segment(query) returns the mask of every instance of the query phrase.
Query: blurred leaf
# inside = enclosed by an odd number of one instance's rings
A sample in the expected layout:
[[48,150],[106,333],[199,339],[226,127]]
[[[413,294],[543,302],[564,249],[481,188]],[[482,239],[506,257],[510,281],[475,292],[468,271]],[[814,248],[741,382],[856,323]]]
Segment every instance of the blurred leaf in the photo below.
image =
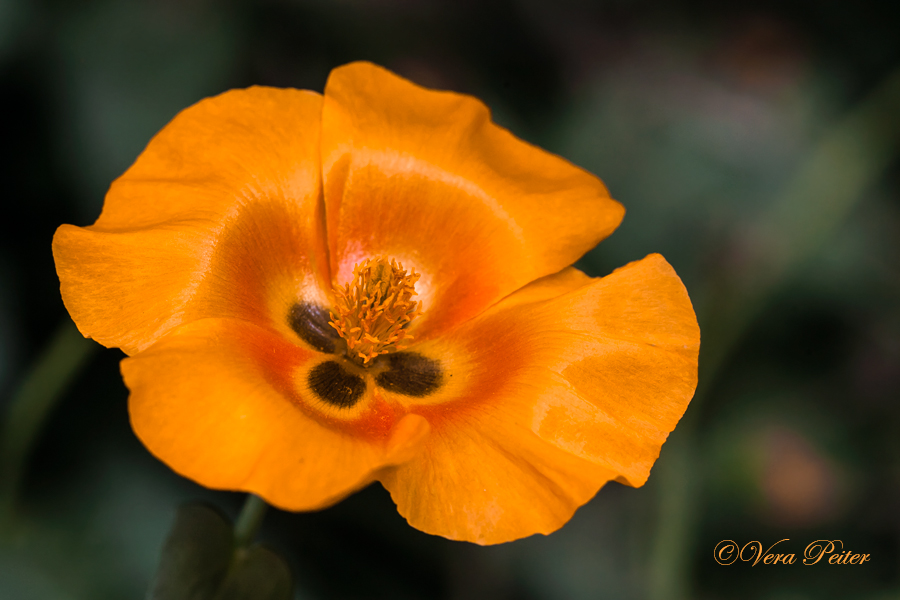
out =
[[148,596],[148,600],[290,600],[292,592],[292,583],[289,569],[283,559],[274,552],[258,544],[245,548],[235,548],[233,525],[213,507],[201,504],[189,504],[179,508],[172,528],[164,545],[158,571]]
[[213,598],[229,567],[233,549],[233,536],[231,524],[213,508],[200,504],[192,504],[179,507],[174,523],[163,548],[158,570],[147,600],[207,600]]
[[282,558],[268,549],[257,544],[245,549],[238,549],[236,558],[220,588],[214,600],[290,600],[292,588],[290,571]]
[[69,319],[65,319],[49,343],[27,373],[9,403],[8,412],[0,425],[0,525],[11,519],[25,462],[46,420],[74,378],[98,349],[99,345],[83,337]]

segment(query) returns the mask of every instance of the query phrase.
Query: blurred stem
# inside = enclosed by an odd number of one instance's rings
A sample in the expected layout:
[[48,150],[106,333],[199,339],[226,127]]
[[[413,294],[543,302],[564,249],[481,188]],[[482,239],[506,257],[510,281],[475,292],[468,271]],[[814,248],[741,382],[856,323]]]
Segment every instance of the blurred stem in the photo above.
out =
[[266,512],[268,506],[265,501],[255,494],[249,494],[235,523],[234,530],[234,542],[236,548],[245,548],[252,542],[261,524]]
[[10,400],[7,413],[0,432],[0,523],[11,521],[26,462],[44,424],[72,380],[100,346],[94,342],[83,337],[72,322],[66,319],[27,373]]
[[755,318],[762,312],[772,295],[802,263],[812,257],[825,243],[871,186],[876,183],[896,155],[900,144],[900,73],[900,68],[890,74],[872,93],[829,130],[804,161],[769,210],[761,216],[757,232],[769,252],[750,271],[737,273],[710,303],[712,311],[703,322],[700,382],[689,412],[668,444],[658,468],[659,496],[656,537],[653,542],[648,596],[653,600],[680,600],[692,597],[689,577],[695,537],[694,518],[702,504],[702,483],[692,476],[700,459],[696,427],[699,409],[715,382],[720,369]]
[[[656,535],[653,541],[649,598],[653,600],[673,598],[687,598],[689,587],[689,559],[692,554],[691,529],[696,523],[695,506],[691,497],[697,486],[691,465],[693,460],[691,438],[680,430],[666,444],[665,461],[657,472],[661,497],[658,508]],[[679,553],[688,553],[684,557]]]
[[897,69],[828,132],[800,166],[769,210],[761,216],[756,233],[768,249],[766,256],[755,266],[752,274],[740,273],[730,286],[722,290],[705,325],[703,333],[710,351],[705,354],[705,372],[699,392],[705,392],[714,381],[714,376],[753,320],[761,313],[772,294],[800,266],[818,252],[872,186],[879,180],[900,149],[900,69]]

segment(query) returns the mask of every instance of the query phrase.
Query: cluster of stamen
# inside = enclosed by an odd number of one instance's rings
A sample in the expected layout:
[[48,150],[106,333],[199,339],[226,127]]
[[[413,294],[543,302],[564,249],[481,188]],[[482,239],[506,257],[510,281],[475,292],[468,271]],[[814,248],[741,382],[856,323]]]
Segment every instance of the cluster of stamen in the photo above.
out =
[[405,343],[413,338],[406,330],[411,321],[421,313],[421,303],[410,299],[416,294],[415,285],[420,275],[412,271],[408,274],[396,260],[380,257],[373,259],[367,259],[355,266],[352,281],[343,287],[337,285],[334,289],[336,314],[332,311],[330,324],[346,342],[350,357],[361,361],[364,366],[377,356],[404,349]]

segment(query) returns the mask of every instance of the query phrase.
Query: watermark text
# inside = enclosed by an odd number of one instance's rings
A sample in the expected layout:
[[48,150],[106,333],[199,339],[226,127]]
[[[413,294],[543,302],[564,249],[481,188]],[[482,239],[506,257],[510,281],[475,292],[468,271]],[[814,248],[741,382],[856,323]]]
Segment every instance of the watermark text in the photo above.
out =
[[719,565],[731,565],[738,561],[747,562],[753,566],[762,565],[784,565],[801,564],[809,566],[821,563],[835,565],[853,565],[862,564],[871,560],[870,554],[855,552],[845,548],[842,540],[817,540],[808,544],[800,555],[790,550],[789,538],[784,538],[765,548],[761,542],[754,540],[739,546],[734,540],[721,540],[714,549],[714,558]]

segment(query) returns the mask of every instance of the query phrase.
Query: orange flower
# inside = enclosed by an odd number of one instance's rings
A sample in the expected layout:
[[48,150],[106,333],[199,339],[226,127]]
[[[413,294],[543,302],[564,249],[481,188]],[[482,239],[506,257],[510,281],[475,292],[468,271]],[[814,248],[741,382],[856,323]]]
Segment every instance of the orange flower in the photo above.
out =
[[625,212],[596,177],[516,138],[490,121],[488,108],[472,97],[423,89],[369,63],[354,63],[332,71],[324,93],[259,87],[227,92],[184,110],[152,140],[133,166],[111,186],[100,217],[92,227],[60,226],[52,243],[64,302],[83,335],[130,355],[122,362],[133,428],[148,449],[177,472],[208,487],[257,493],[275,506],[291,510],[320,509],[379,479],[411,525],[429,533],[487,544],[555,531],[608,480],[642,486],[665,439],[685,410],[696,386],[699,331],[689,298],[676,273],[656,254],[595,280],[568,266],[616,228]]

